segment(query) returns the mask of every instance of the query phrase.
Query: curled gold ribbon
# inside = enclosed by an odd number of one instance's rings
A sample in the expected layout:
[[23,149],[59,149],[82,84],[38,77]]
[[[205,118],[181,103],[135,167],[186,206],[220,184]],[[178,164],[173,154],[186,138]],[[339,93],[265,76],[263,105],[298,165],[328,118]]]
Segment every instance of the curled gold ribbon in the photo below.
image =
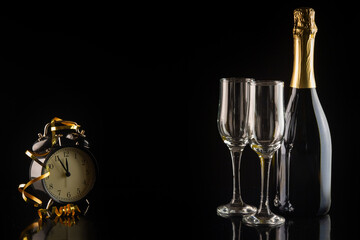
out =
[[[51,120],[50,125],[51,125],[52,139],[52,145],[53,147],[54,143],[55,145],[57,140],[55,136],[56,135],[56,131],[61,130],[71,129],[76,130],[80,128],[80,124],[79,126],[76,122],[62,120],[61,118],[55,117]],[[56,123],[59,123],[63,125],[64,126],[56,126]]]
[[40,220],[44,218],[44,215],[46,215],[45,218],[48,218],[49,217],[48,212],[48,210],[46,209],[38,209],[38,213],[39,217]]
[[[78,206],[73,204],[68,204],[60,207],[59,208],[59,209],[55,206],[52,207],[52,216],[56,216],[56,218],[58,217],[65,216],[67,217],[71,215],[71,217],[74,217],[78,211],[78,213],[82,213],[81,212]],[[45,209],[38,209],[38,214],[40,219],[47,218],[49,218],[49,210]]]
[[49,176],[50,175],[50,171],[49,170],[44,163],[43,163],[35,156],[44,156],[48,153],[44,154],[37,154],[28,150],[24,153],[32,159],[37,163],[46,169],[47,171],[46,173],[41,175],[38,177],[31,180],[25,184],[20,184],[18,187],[18,191],[22,194],[22,198],[23,198],[25,202],[28,202],[28,198],[35,202],[34,205],[34,207],[38,207],[42,205],[42,201],[40,199],[25,191],[28,187],[34,183],[43,179]]
[[37,163],[43,167],[46,168],[45,164],[43,163],[39,160],[38,159],[37,157],[40,157],[45,156],[49,153],[41,154],[37,154],[28,150],[24,153]]
[[70,204],[66,204],[68,205],[62,206],[59,209],[59,210],[54,206],[52,209],[52,214],[54,214],[55,213],[57,217],[64,216],[69,216],[71,214],[72,218],[76,213],[77,212],[81,213],[81,212],[77,205]]
[[25,184],[20,184],[18,187],[19,192],[21,193],[23,198],[25,202],[28,202],[28,198],[29,198],[36,203],[33,204],[35,205],[33,206],[38,207],[42,205],[42,201],[40,199],[25,191],[28,187],[34,183],[43,179],[49,176],[50,174],[49,170],[48,172],[38,177],[31,180]]

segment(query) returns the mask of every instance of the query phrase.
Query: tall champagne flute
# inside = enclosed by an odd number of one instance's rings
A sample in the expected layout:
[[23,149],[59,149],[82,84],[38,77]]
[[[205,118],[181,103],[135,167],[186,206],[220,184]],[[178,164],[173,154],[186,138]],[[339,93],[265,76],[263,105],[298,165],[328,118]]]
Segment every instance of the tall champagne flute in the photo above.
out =
[[280,81],[264,81],[250,82],[250,91],[249,126],[249,139],[251,147],[259,156],[261,165],[261,186],[260,205],[256,213],[243,218],[244,222],[249,225],[278,225],[285,222],[284,218],[271,212],[269,205],[268,192],[269,194],[269,177],[271,161],[275,151],[279,149],[283,139],[284,129],[284,114],[283,91],[284,84]]
[[217,210],[218,215],[225,217],[238,215],[249,214],[256,212],[256,208],[244,203],[241,197],[240,184],[240,165],[242,153],[244,148],[248,142],[248,122],[249,100],[249,83],[254,80],[250,78],[222,78],[220,81],[220,90],[218,116],[217,123],[219,132],[224,142],[230,150],[232,162],[233,184],[233,195],[230,203],[218,207]]

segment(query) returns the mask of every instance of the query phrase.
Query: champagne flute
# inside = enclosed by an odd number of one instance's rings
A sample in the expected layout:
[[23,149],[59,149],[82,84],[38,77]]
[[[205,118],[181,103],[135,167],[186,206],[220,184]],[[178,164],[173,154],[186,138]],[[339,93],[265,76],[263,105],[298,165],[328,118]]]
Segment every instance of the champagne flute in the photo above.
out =
[[268,192],[269,194],[269,177],[271,161],[275,151],[279,149],[283,139],[284,129],[284,114],[283,91],[284,83],[281,81],[271,81],[263,80],[263,81],[250,82],[250,91],[249,126],[249,139],[251,147],[259,156],[261,165],[261,186],[260,205],[256,213],[243,218],[244,222],[249,225],[271,225],[269,226],[279,225],[285,222],[284,218],[271,212],[269,205]]
[[248,121],[249,99],[249,83],[254,80],[250,78],[222,78],[220,81],[220,91],[218,115],[217,123],[219,132],[224,142],[228,147],[230,151],[232,160],[233,186],[233,194],[231,202],[225,205],[219,206],[217,210],[218,215],[225,217],[247,214],[250,214],[256,212],[256,207],[251,206],[244,203],[241,197],[240,184],[240,163],[243,150],[248,142]]

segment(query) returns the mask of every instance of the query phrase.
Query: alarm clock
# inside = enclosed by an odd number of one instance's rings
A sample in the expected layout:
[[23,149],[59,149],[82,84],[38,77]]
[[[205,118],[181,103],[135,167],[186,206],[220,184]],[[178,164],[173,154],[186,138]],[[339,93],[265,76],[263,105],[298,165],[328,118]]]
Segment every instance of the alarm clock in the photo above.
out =
[[[47,209],[54,201],[60,204],[78,203],[86,199],[88,204],[88,197],[94,187],[98,173],[98,165],[94,156],[90,151],[90,147],[83,130],[80,132],[80,125],[74,122],[64,121],[58,118],[54,118],[51,123],[46,124],[43,134],[38,134],[39,138],[35,142],[32,147],[32,151],[27,151],[27,153],[32,159],[29,173],[31,181],[49,172],[51,173],[46,177],[38,181],[34,181],[32,185],[36,195],[43,199],[48,200]],[[30,155],[35,155],[35,158]]]

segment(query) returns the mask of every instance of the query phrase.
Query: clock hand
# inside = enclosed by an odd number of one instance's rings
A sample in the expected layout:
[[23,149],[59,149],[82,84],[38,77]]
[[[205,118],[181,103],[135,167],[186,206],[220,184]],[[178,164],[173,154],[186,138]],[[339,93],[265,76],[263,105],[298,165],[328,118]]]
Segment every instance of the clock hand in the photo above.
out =
[[67,170],[62,162],[59,157],[60,156],[57,156],[58,160],[61,164],[65,171],[67,171]]
[[[66,175],[67,177],[71,175],[70,174],[67,169],[62,162],[59,157],[60,156],[56,156],[58,157],[58,161],[59,161],[66,172]],[[66,160],[67,162],[67,159]]]
[[66,176],[69,177],[71,175],[69,171],[68,165],[68,161],[66,157],[65,160],[66,158]]

